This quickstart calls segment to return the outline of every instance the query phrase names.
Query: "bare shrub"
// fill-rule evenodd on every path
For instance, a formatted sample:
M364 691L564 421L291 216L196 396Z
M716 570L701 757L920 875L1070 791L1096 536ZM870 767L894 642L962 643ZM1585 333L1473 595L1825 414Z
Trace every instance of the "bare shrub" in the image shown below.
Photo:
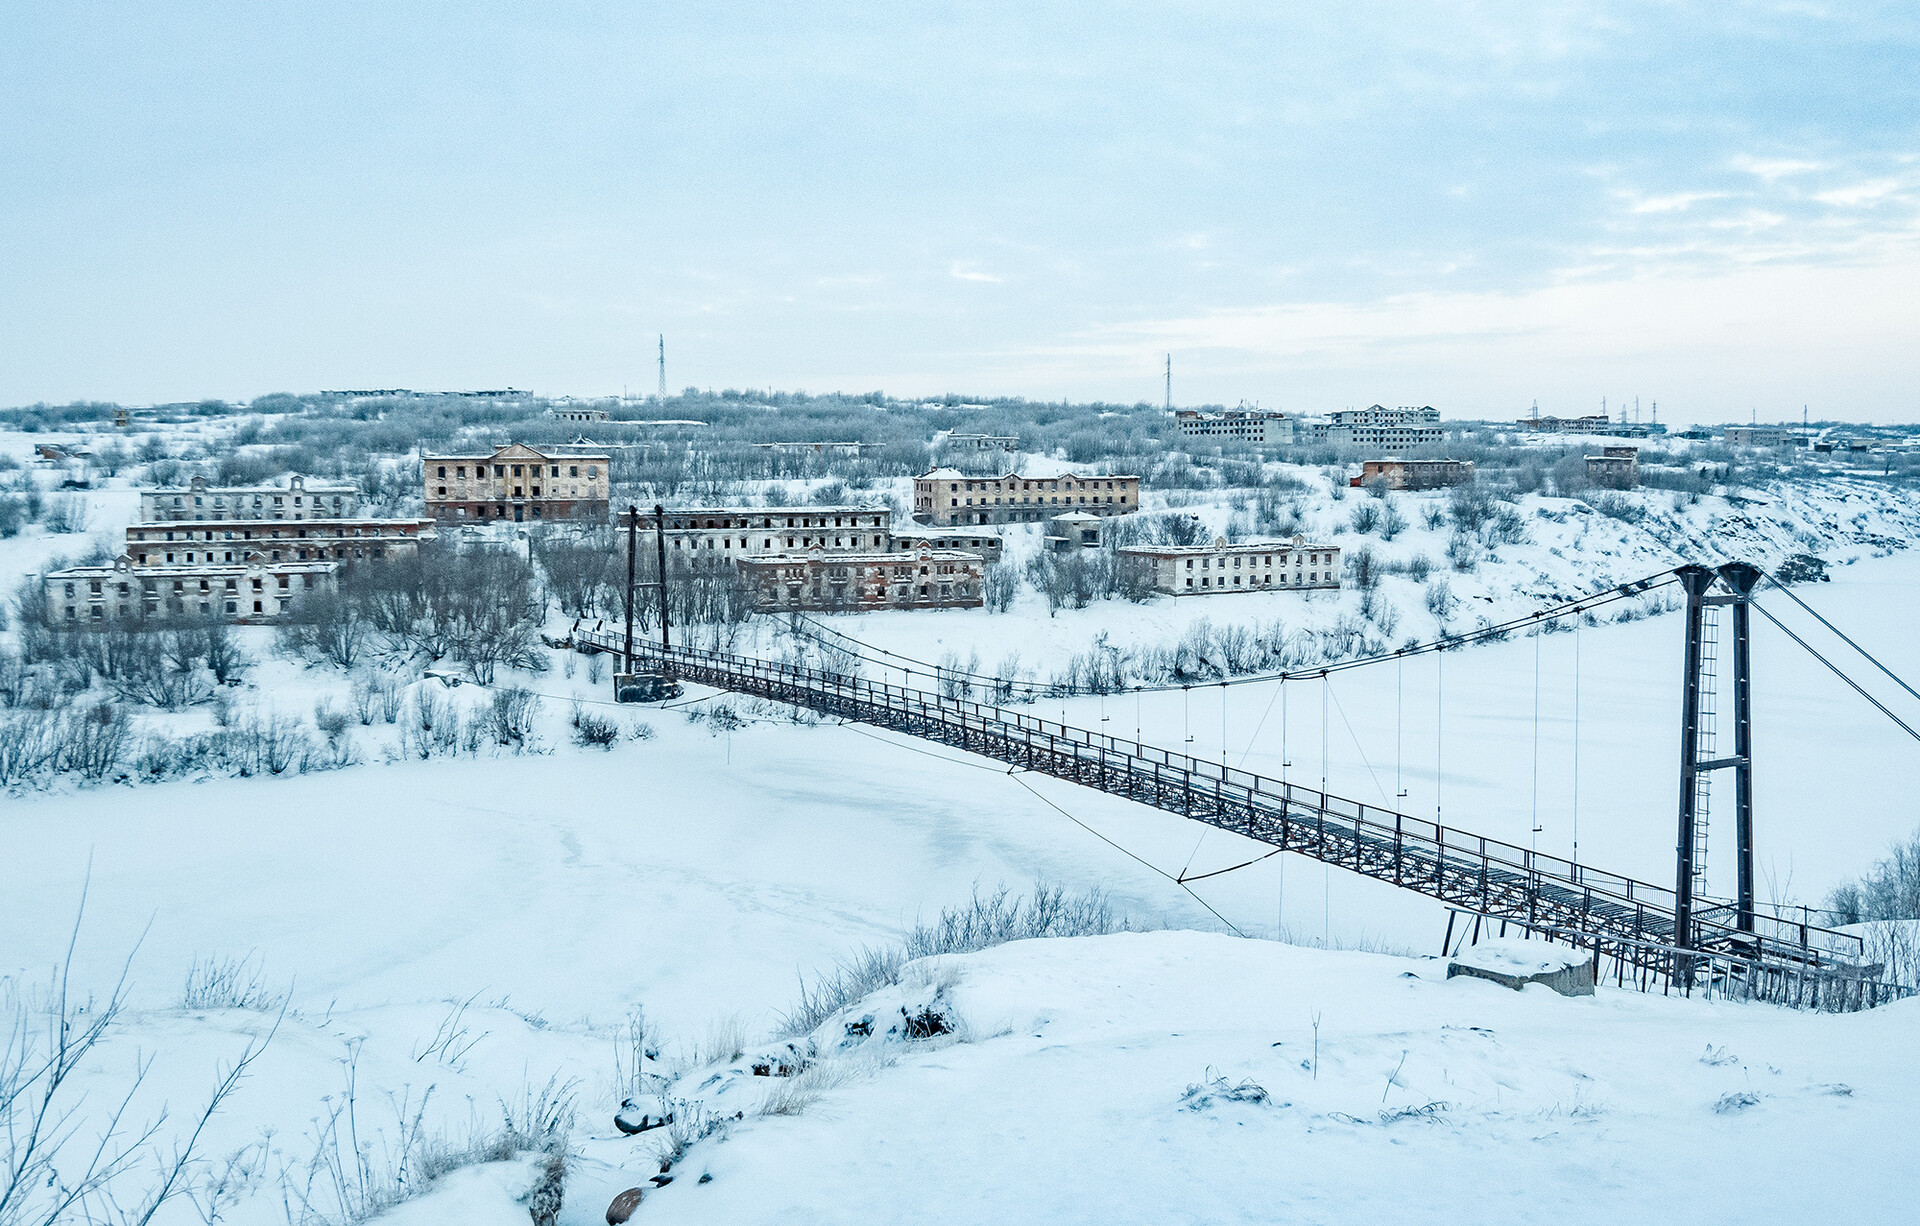
M41 523L45 531L51 534L78 534L86 531L89 518L85 500L78 495L66 494L48 500L41 515Z
M265 1012L278 1012L288 1000L288 992L268 987L264 974L264 965L254 951L241 958L215 957L197 958L189 968L181 1004L188 1010L243 1009Z
M425 1125L433 1088L415 1102L409 1093L389 1101L395 1125L392 1134L362 1117L357 1091L358 1043L345 1063L344 1090L325 1099L326 1113L315 1122L309 1137L314 1150L299 1179L291 1169L282 1175L282 1190L290 1226L357 1226L428 1190L447 1175L464 1167L509 1160L526 1153L563 1155L575 1117L575 1082L551 1078L541 1089L528 1085L516 1100L499 1099L496 1124L472 1121L463 1132L434 1132Z
M203 1131L274 1037L278 1023L264 1035L250 1040L236 1058L222 1069L203 1109L188 1118L178 1140L165 1151L156 1142L170 1116L166 1108L142 1123L129 1114L150 1066L140 1063L124 1093L88 1115L83 1078L100 1062L101 1048L118 1025L125 1008L130 956L106 999L82 995L70 977L81 924L78 917L64 959L38 994L12 984L0 991L0 1138L0 1226L146 1226L169 1202L182 1198L207 1205L220 1175L197 1154ZM99 1126L83 1135L80 1126L97 1121Z
M569 724L573 731L573 741L580 747L598 747L608 751L620 740L621 730L613 720L586 711L577 699L570 708Z
M1027 896L1016 896L1004 887L985 895L976 892L968 903L944 909L934 923L917 925L897 945L864 948L808 983L803 980L798 1000L781 1018L781 1030L795 1036L808 1034L842 1009L881 988L899 983L905 966L913 960L943 954L972 952L1021 939L1099 935L1131 930L1129 922L1115 915L1104 894L1097 890L1069 894L1062 886L1041 882Z
M486 713L488 729L495 744L514 748L516 752L531 748L537 743L534 726L542 706L541 697L522 687L514 686L495 690Z

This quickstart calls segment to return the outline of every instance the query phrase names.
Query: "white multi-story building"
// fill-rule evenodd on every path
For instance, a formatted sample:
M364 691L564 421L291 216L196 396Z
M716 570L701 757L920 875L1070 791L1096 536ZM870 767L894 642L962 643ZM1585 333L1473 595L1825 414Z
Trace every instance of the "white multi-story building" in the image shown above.
M1177 430L1183 437L1264 445L1286 444L1294 441L1291 424L1283 412L1241 409L1210 413L1193 410L1179 410L1174 413Z
M1440 444L1445 439L1438 410L1431 407L1402 407L1390 409L1377 404L1362 410L1341 410L1330 415L1329 441L1348 443L1355 446L1392 452Z
M257 520L349 519L359 514L359 491L350 483L309 482L301 475L292 475L285 487L272 485L220 487L209 485L203 477L196 476L185 486L141 490L140 518L143 522Z
M1040 521L1067 510L1081 510L1100 516L1127 514L1139 510L1139 476L1130 476L1069 473L1040 479L1011 472L999 477L970 477L953 468L936 468L915 479L914 517L917 521L942 526Z
M1019 447L1019 436L1001 436L977 433L949 433L940 440L940 445L943 449L971 452L1016 452Z
M415 554L420 541L436 538L434 521L426 519L319 519L286 524L242 521L168 521L131 525L125 532L126 552L136 566L164 566L238 562L257 552L272 561L381 559Z
M747 508L739 507L678 508L665 510L665 536L670 561L709 567L750 557L806 552L817 549L830 553L885 552L890 548L892 512L887 506L820 506ZM643 533L656 528L653 513L642 510L638 526ZM626 512L617 517L618 527L626 526Z
M1178 596L1270 590L1338 589L1341 584L1339 547L1312 543L1297 535L1291 542L1246 542L1231 544L1219 537L1210 544L1189 546L1159 545L1125 546L1117 550L1124 564L1145 575L1155 591Z
M831 554L817 548L805 554L775 554L740 559L739 568L760 611L800 610L843 611L980 607L984 603L983 574L985 559L974 553L938 550Z
M169 566L140 566L124 554L109 565L71 567L48 573L43 580L49 619L56 625L101 625L116 621L155 617L202 618L248 623L279 620L289 615L302 595L334 589L339 564L333 561L274 561L256 551L233 563L204 562Z

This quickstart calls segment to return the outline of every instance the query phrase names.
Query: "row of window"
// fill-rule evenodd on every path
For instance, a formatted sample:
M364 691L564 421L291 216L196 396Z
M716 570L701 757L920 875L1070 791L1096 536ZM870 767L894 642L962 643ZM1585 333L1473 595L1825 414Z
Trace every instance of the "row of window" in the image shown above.
M251 505L257 509L267 505L263 500L269 495L253 494ZM227 504L226 495L213 495L213 506L223 509ZM270 496L272 506L283 506L286 495L276 494ZM206 506L206 496L196 494L193 498L193 506ZM183 495L175 494L172 498L172 507L184 506ZM332 506L339 507L344 505L344 495L333 495ZM292 496L294 506L304 506L303 496L297 494ZM246 504L245 496L235 496L234 504L237 508ZM315 494L313 501L315 506L323 506L326 500L321 496Z
M1292 586L1314 585L1321 582L1320 572L1307 572L1303 580L1301 572L1294 572ZM1247 586L1266 586L1275 584L1274 577L1269 574L1245 576ZM1197 584L1199 588L1219 587L1223 588L1229 586L1227 576L1221 575L1216 584L1210 576L1201 576ZM1195 577L1188 576L1184 585L1190 589L1196 587ZM1243 575L1233 575L1232 586L1242 586ZM1286 573L1279 574L1278 585L1289 586ZM1327 572L1326 581L1332 582L1334 578L1332 572Z
M868 516L833 516L830 525L826 516L785 516L786 528L886 526L892 516L875 514ZM669 531L748 529L756 527L767 529L775 528L774 516L761 516L758 526L749 522L753 517L747 516L740 519L704 520L669 520Z
M238 615L240 602L236 598L222 601L224 614ZM99 621L105 620L106 606L95 605L89 609L90 620ZM275 612L283 614L289 611L291 604L290 598L280 597L275 599ZM122 619L132 616L133 612L128 605L122 604L116 607L115 616ZM212 602L207 600L198 601L198 612L203 615L212 615ZM251 602L251 612L257 616L265 612L263 599L256 599ZM70 622L78 620L76 607L68 604L65 608L65 619ZM177 599L171 602L171 610L177 614L186 612L186 603ZM150 615L157 612L157 602L149 601L145 612Z
M289 560L283 555L290 551L294 561L324 560L329 556L328 549L322 545L312 549L302 548L286 551L275 549L266 552L266 556L275 562ZM338 559L355 558L382 558L386 556L385 546L375 545L364 548L356 546L335 545L330 556ZM213 551L208 551L198 560L207 564L225 563L229 565L238 561L233 550L223 552L217 559ZM196 558L194 552L184 552L177 560L174 552L167 552L163 554L164 564L195 564ZM134 559L141 565L157 565L163 564L152 560L153 555L142 551Z
M491 465L493 478L527 476L526 470L531 469L531 476L539 477L542 465L504 464ZM473 475L477 480L487 477L487 465L475 464ZM456 479L465 479L467 475L467 465L454 465ZM580 465L567 465L567 476L576 478L580 476ZM598 465L588 465L586 474L589 479L598 479ZM445 479L448 475L448 465L437 465L436 478ZM549 477L560 477L562 465L550 465Z
M1303 565L1322 565L1323 554L1315 552L1311 552L1303 555L1296 555L1293 560L1296 567ZM1244 557L1249 567L1253 566L1256 555L1246 554L1237 554L1232 556L1232 566L1236 569L1240 568ZM1211 569L1212 555L1206 555L1199 559L1201 569ZM1273 564L1274 554L1258 555L1262 560L1261 564L1270 568ZM1185 569L1194 569L1195 559L1190 557L1185 560ZM1219 569L1227 569L1227 557L1219 557ZM1331 564L1333 555L1327 552L1324 559L1327 564ZM1285 566L1287 559L1286 555L1281 554L1281 565Z
M171 579L171 588L174 593L186 593L189 584L196 582L201 593L212 591L210 578L204 576L196 580L190 577ZM158 586L163 580L151 577L144 577L140 580L143 594L150 599L157 594ZM96 600L104 595L104 581L96 579L87 582L89 595ZM66 581L63 585L63 595L68 599L74 599L78 593L76 581ZM126 597L131 594L131 580L117 580L116 591L119 596ZM239 591L239 577L225 577L223 590L231 593ZM291 590L290 575L274 576L277 588L282 591ZM251 590L257 592L264 590L264 576L253 576L250 580ZM315 574L302 575L302 588L311 589L315 586Z
M1123 494L1116 497L1109 495L1094 495L1090 500L1088 496L1082 494L1078 500L1079 504L1099 504L1126 503L1129 499ZM1062 500L1058 495L1050 498L1020 499L1021 503L1037 502L1058 505ZM960 499L950 499L950 506L957 507L963 505ZM1069 505L1074 505L1076 499L1070 494L1064 501ZM974 506L974 499L969 497L964 500L964 506ZM1003 500L996 496L992 505L1001 505ZM983 496L980 500L980 506L989 505ZM1010 504L1014 501L1009 497L1005 501Z
M531 497L539 498L544 496L554 498L577 498L581 496L577 486L570 487L564 492L555 490L543 495L542 487L534 484L531 488ZM524 491L526 487L513 485L509 496L513 498L523 498L528 496ZM436 497L447 497L447 486L436 486Z
M316 538L335 537L412 535L411 526L380 525L376 526L346 526L324 530L313 529ZM251 529L242 529L238 538L230 528L221 533L220 540L253 540L255 535ZM128 536L131 541L140 542L148 539L150 533L130 529ZM292 531L291 539L308 539L308 530L304 528ZM279 529L263 534L262 539L283 539ZM194 532L184 529L178 539L185 541L194 540ZM175 531L169 530L156 539L176 541ZM212 541L216 539L215 530L205 530L202 539Z
M1064 487L1068 491L1096 489L1103 488L1101 480L1076 479L1033 481L1007 480L1003 479L990 481L964 481L966 492L996 492L1004 489L1009 492L1019 490L1027 492L1046 491L1058 491ZM949 483L950 493L961 492L962 483ZM1119 479L1120 483L1117 488L1124 490L1130 487L1129 479ZM1116 488L1115 480L1105 480L1104 489L1111 490Z

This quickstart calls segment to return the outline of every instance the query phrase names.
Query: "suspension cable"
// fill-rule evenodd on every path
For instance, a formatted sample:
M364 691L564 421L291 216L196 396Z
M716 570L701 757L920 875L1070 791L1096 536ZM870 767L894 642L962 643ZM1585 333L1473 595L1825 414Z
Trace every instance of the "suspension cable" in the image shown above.
M1289 679L1310 679L1322 675L1461 647L1482 641L1503 639L1523 628L1548 623L1564 616L1581 616L1600 606L1640 596L1678 581L1670 570L1498 622L1374 655L1219 680L1210 684L1241 685L1274 683ZM998 685L1005 679L930 663L877 647L830 628L819 628L847 642L919 667L935 678L943 674ZM1095 686L1023 683L1013 688L1032 696L1082 696L1100 692ZM1191 687L1192 682L1172 682L1158 685L1127 687L1141 691L1164 692ZM802 614L794 613L794 620L816 624Z
M1752 608L1758 611L1796 643L1831 671L1884 715L1914 739L1920 740L1920 732L1901 719L1864 689L1847 674L1808 643L1757 602L1748 601Z
M1765 574L1768 583L1783 592L1798 605L1913 697L1920 700L1920 693L1827 619L1800 598L1785 584L1770 574Z

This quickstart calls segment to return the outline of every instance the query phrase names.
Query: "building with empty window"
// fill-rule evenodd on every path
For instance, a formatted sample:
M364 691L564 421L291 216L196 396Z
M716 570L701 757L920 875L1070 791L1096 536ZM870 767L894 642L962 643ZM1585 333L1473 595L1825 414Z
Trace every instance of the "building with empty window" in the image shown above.
M920 550L955 551L978 554L989 563L997 561L1003 556L1004 542L999 535L977 529L971 531L909 528L890 532L888 552L915 552Z
M1139 477L1072 473L1039 479L1012 473L999 477L969 477L952 468L936 468L915 479L914 520L938 526L1038 522L1072 509L1102 516L1125 514L1139 510Z
M339 563L332 561L274 561L256 550L232 563L216 562L143 567L124 554L109 565L71 567L48 573L43 580L49 619L55 625L99 625L140 618L207 618L244 623L271 622L288 617L303 596L335 588Z
M607 408L580 404L559 404L548 408L548 414L558 420L581 424L604 423L610 421L611 413Z
M556 521L605 521L609 511L610 470L608 454L590 447L554 446L538 449L522 444L510 444L485 455L422 456L427 514L441 523Z
M703 507L670 509L665 512L666 543L670 564L683 563L697 567L712 567L746 557L822 550L829 553L882 552L889 550L893 511L886 506L825 506L745 508L741 507ZM644 534L656 529L655 515L642 509L638 526ZM615 520L620 528L626 527L626 513L623 509Z
M1298 536L1290 542L1247 542L1232 544L1218 537L1211 544L1188 546L1158 545L1126 546L1118 550L1122 565L1147 578L1153 590L1178 596L1273 590L1303 590L1338 589L1341 585L1340 550L1334 546L1309 542Z
M1365 409L1337 411L1331 414L1327 440L1378 451L1402 451L1424 446L1438 446L1443 442L1444 434L1438 410L1430 406L1389 408L1377 404Z
M1474 464L1469 461L1445 460L1413 460L1389 459L1364 461L1361 475L1351 481L1351 486L1364 488L1376 481L1381 481L1388 490L1413 491L1441 488L1470 483L1474 480Z
M1218 412L1179 410L1174 413L1176 429L1183 438L1202 439L1258 445L1284 444L1294 442L1292 428L1284 412L1238 409Z
M1637 448L1632 446L1606 446L1600 456L1589 455L1585 457L1586 473L1590 483L1601 488L1616 489L1634 488L1638 483Z
M321 519L282 524L269 521L168 521L131 525L125 531L126 554L139 566L197 565L215 562L233 563L257 552L273 562L286 561L379 559L406 556L416 552L420 541L437 537L432 519Z
M831 554L817 548L809 553L768 555L740 558L737 565L759 611L852 611L980 607L984 603L983 584L984 560L979 554L942 550Z
M1019 436L1002 436L979 433L964 433L950 432L938 441L942 449L958 452L1016 452L1019 447Z
M141 490L140 517L143 522L253 520L268 521L355 517L359 512L359 492L352 483L312 482L300 475L291 476L286 485L212 486L202 477L195 477L185 486Z

